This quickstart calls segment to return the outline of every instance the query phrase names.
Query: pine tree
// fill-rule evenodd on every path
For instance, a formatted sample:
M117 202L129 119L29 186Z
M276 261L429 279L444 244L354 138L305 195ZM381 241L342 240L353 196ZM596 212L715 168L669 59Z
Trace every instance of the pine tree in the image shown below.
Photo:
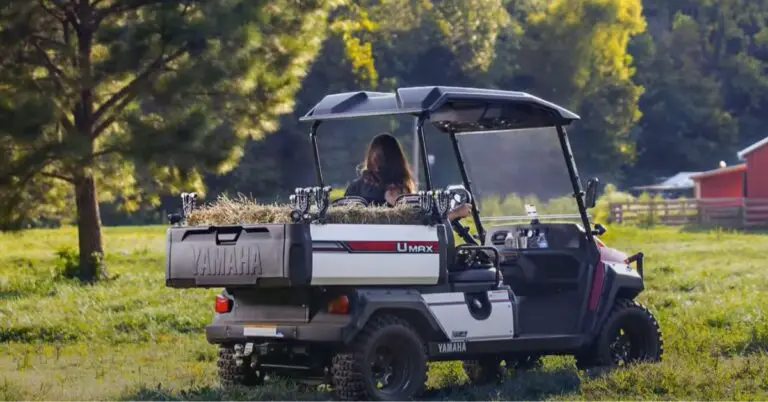
M159 191L202 190L202 172L226 172L236 165L247 139L259 139L276 128L279 115L292 111L294 94L328 31L328 14L337 3L332 0L214 0L13 0L0 7L0 227L11 230L44 217L65 215L75 201L82 280L95 280L101 276L99 261L104 251L98 202L112 199L129 211L142 203L157 203Z

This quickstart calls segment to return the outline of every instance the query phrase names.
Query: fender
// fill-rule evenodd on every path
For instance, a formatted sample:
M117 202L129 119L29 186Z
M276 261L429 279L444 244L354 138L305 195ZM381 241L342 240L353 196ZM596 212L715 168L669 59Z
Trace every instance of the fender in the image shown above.
M615 301L619 298L634 299L638 294L644 290L644 282L642 277L634 270L630 266L623 263L609 262L604 262L606 276L602 296L605 301L599 308L591 329L593 335L599 333L613 308Z
M373 290L358 290L355 295L355 301L352 314L352 322L342 331L343 343L348 343L360 332L375 313L384 310L397 310L404 311L418 320L412 322L421 332L428 331L436 340L447 341L448 338L430 312L419 292L414 290L400 289L377 289ZM433 339L424 339L428 341Z

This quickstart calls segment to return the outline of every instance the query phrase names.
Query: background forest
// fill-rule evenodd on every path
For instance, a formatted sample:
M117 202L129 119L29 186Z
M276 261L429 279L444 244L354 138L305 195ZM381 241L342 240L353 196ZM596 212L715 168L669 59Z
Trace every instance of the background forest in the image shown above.
M79 2L12 2L2 10L0 78L0 223L5 228L71 223L78 209L87 210L87 199L97 199L104 225L157 223L178 206L179 191L198 190L209 200L222 193L243 193L272 202L297 186L309 185L314 179L306 126L296 120L326 93L363 89L388 92L399 86L434 85L491 87L528 92L571 108L584 119L570 130L582 177L595 175L622 188L678 173L714 168L719 160L732 162L737 150L766 136L760 120L768 108L768 0L402 0L242 2L99 0ZM392 131L411 152L411 121L374 121L341 126L323 125L320 142L325 175L338 188L352 179L368 140L379 131ZM441 185L457 181L451 160L441 156L438 139L434 174Z

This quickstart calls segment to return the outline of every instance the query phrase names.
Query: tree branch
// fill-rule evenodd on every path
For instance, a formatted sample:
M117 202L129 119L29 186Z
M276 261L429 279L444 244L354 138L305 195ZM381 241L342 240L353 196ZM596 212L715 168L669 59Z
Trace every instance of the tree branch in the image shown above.
M41 172L42 177L43 176L57 179L62 180L69 183L74 183L74 178L57 174L45 172Z
M165 0L127 0L122 3L118 2L108 7L98 10L95 18L96 26L105 18L113 14L117 14L135 10L148 5L165 3ZM93 4L94 7L100 2L98 1Z
M112 154L110 153L124 152L127 150L126 149L116 146L111 146L113 147L108 147L96 152L92 154L90 159L92 160L105 155Z
M57 8L65 13L66 19L75 29L76 31L80 32L80 25L74 12L70 7L61 0L50 0L55 4Z
M63 23L66 21L66 16L58 15L58 14L54 12L54 10L49 7L45 5L43 0L38 0L38 2L40 6L43 10L54 18Z
M132 80L132 81L111 97L98 108L94 114L93 121L97 121L107 113L110 108L114 108L119 102L123 108L126 105L120 102L125 98L131 95L135 96L135 93L141 85L145 83L151 78L152 74L162 69L167 64L183 55L186 51L188 47L184 46L169 56L164 58L161 56L157 58L142 72ZM121 110L114 110L113 113L117 113Z
M53 39L38 35L33 34L29 37L41 43L42 44L46 44L51 45L58 48L64 49L68 49L68 47L66 43Z
M51 74L54 78L56 85L59 90L64 90L64 85L63 81L64 77L63 71L55 65L48 55L38 42L34 42L34 46L42 57L45 65L47 69Z
M111 115L100 124L96 128L93 132L93 138L96 138L112 124L114 123L119 113L138 95L134 92L124 98L119 104L115 106Z
M75 127L73 123L74 122L71 122L67 116L62 116L61 121L61 123L67 133L72 133L75 131Z

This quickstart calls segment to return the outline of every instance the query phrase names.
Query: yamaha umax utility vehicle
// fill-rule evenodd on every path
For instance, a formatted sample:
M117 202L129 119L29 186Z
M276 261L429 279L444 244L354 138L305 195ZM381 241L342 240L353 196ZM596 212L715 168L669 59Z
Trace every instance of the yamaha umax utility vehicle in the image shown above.
M574 355L579 368L622 365L638 361L659 361L663 352L659 325L648 309L634 300L644 288L642 252L631 256L605 246L598 238L606 229L591 222L588 209L594 207L598 181L590 178L583 191L565 128L580 117L555 104L522 92L450 87L408 87L392 93L356 92L327 95L300 120L309 123L318 184L292 194L292 224L175 225L167 230L166 278L168 287L223 287L215 303L216 317L206 329L208 342L220 345L218 365L223 384L259 385L265 377L284 376L305 380L327 381L341 399L403 400L417 397L425 386L428 361L461 360L472 382L494 381L503 370L528 368L544 355ZM401 196L398 202L412 206L425 219L409 224L328 224L323 217L336 204L366 204L362 199L344 198L329 204L317 147L317 131L323 121L397 115L414 116L424 188L416 194ZM517 190L518 194L565 195L573 204L573 214L537 215L535 206L527 206L522 218L480 215L478 196L506 194ZM449 141L463 186L433 189L433 169L428 161L427 138ZM473 233L459 221L447 222L446 214L457 202L471 203ZM545 189L551 183L563 183L567 187L559 193Z

